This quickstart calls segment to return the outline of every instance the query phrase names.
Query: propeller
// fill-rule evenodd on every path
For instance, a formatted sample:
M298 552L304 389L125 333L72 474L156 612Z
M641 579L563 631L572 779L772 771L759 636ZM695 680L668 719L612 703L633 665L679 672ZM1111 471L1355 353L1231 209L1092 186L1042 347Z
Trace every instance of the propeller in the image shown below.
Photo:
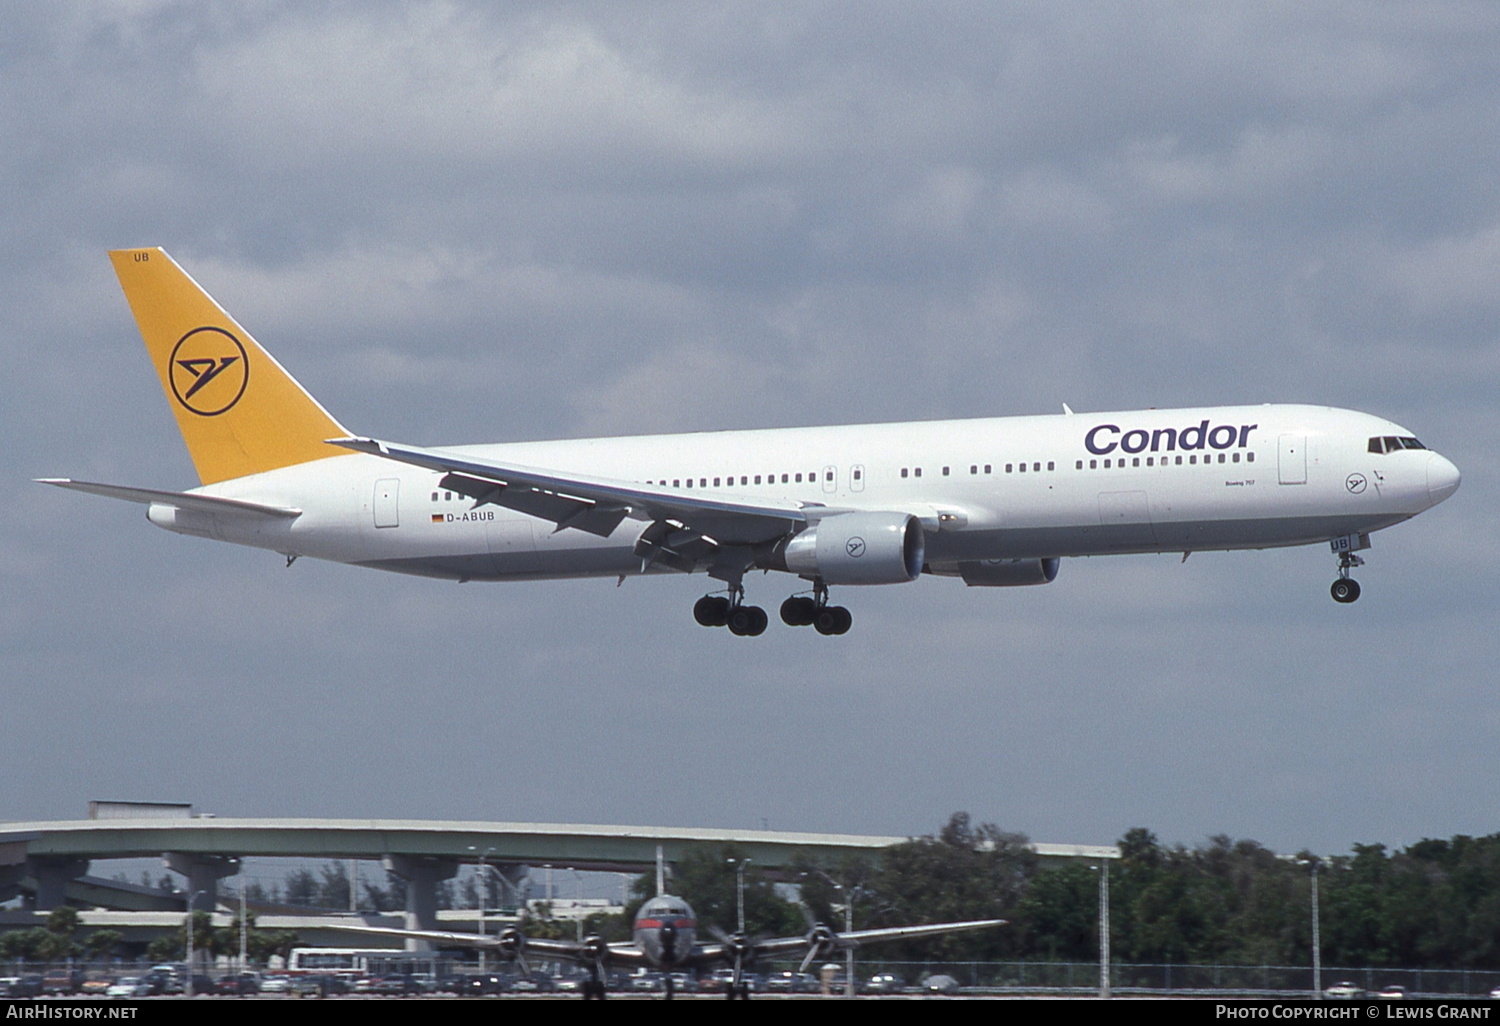
M604 976L605 959L608 952L608 944L599 934L590 934L583 939L582 955L589 965L594 983L602 983Z
M832 952L836 947L838 940L837 934L825 924L816 922L806 935L808 950L799 968L799 973L805 973L812 961L816 958L823 957Z
M514 927L507 927L500 933L498 949L503 956L516 962L521 971L525 975L531 975L525 956L525 951L527 939L524 933Z
M731 959L734 974L732 984L737 990L742 984L744 967L753 954L753 944L741 929L732 935L715 926L710 928L710 932L724 945L726 954Z

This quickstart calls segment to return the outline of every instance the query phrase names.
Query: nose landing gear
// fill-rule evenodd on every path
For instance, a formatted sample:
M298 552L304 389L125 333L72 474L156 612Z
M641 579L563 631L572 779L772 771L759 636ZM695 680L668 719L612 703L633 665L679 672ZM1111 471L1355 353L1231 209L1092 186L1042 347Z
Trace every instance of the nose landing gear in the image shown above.
M1351 603L1359 598L1361 591L1359 584L1349 576L1351 568L1364 564L1364 559L1348 551L1340 553L1339 564L1339 578L1332 584L1330 591L1334 601L1344 604Z
M795 595L785 600L780 609L781 619L789 626L812 626L821 634L827 636L845 634L852 626L852 615L845 607L828 605L828 587L820 580L815 582L813 596Z

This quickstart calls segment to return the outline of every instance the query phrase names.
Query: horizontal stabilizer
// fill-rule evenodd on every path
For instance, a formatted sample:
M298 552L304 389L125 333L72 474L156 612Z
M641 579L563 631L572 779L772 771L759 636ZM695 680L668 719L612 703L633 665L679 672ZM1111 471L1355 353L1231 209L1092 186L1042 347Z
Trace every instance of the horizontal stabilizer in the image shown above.
M142 504L160 504L201 513L291 519L302 515L300 509L267 505L241 500L199 494L130 487L64 479L45 478L37 482Z

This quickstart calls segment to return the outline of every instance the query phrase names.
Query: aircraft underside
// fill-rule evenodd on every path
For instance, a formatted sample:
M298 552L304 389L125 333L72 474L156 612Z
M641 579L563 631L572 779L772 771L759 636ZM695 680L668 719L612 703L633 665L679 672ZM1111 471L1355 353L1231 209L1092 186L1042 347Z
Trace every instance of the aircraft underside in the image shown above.
M1323 543L1340 536L1361 536L1408 519L1408 514L1353 517L1346 515L1214 520L1048 528L940 532L927 536L925 572L949 576L965 576L955 568L985 562L1054 560L1061 557L1274 548ZM679 570L657 565L643 569L633 546L602 538L597 545L515 553L478 552L356 561L355 565L412 575L469 582L490 582L681 574ZM829 587L815 578L782 604L781 617L790 626L813 626L825 635L847 632L853 618L844 607L829 605ZM744 588L735 580L720 594L705 595L694 608L695 617L703 626L728 626L734 633L754 636L762 633L770 620L759 607L744 605ZM1339 595L1340 583L1351 585L1346 571L1360 561L1341 562L1341 580L1335 583L1335 599L1349 601ZM1046 579L993 581L977 579L968 583L1047 583ZM772 577L767 583L775 589L782 582Z

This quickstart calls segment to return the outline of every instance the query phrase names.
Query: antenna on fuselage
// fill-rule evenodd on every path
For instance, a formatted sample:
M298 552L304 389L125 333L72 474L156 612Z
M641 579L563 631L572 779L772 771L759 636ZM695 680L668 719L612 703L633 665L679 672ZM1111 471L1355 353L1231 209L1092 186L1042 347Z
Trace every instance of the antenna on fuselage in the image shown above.
M659 843L656 847L656 895L661 896L665 891L665 870L663 846Z

